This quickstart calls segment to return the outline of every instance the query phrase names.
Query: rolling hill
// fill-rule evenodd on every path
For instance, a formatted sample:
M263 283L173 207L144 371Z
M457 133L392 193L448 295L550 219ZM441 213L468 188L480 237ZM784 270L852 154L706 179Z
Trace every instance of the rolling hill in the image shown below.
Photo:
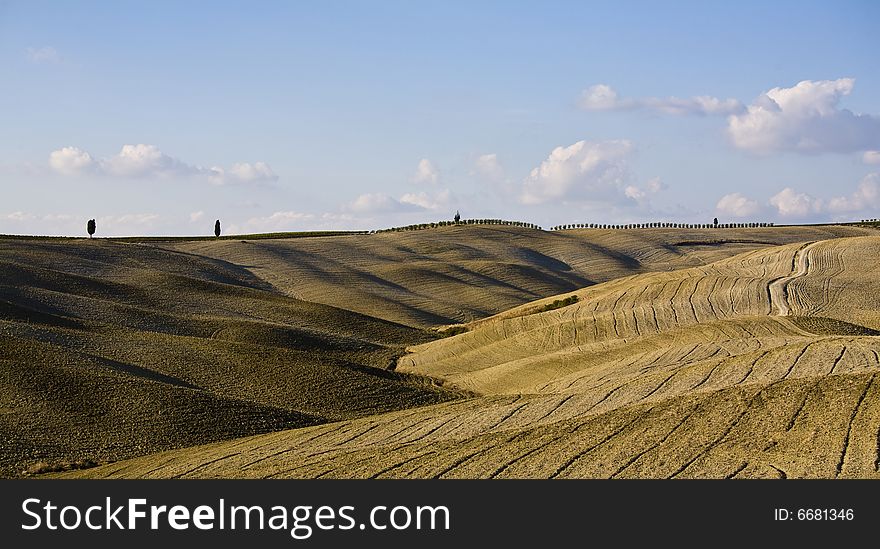
M287 296L329 305L412 326L425 327L473 321L528 302L634 274L699 266L743 252L771 246L839 237L872 234L872 229L838 226L809 226L739 229L570 230L553 232L503 226L451 226L419 231L352 236L290 239L171 242L161 246L239 266Z
M880 367L880 316L877 266L864 258L877 257L880 237L870 236L768 246L697 266L628 275L519 306L466 325L467 333L414 345L398 360L397 371L439 379L448 389L471 391L477 396L400 411L167 452L78 472L74 476L101 477L519 477L542 478L589 477L871 477L879 475L880 387L874 380ZM569 305L548 310L548 304L574 294L578 299ZM710 255L681 255L696 263L714 256Z
M0 241L0 435L4 441L0 458L0 472L9 477L43 461L48 467L102 462L239 436L322 423L442 401L459 396L422 379L386 370L406 344L429 339L424 331L324 305L302 301L274 292L269 285L236 265L145 245L100 241L52 242L12 240Z

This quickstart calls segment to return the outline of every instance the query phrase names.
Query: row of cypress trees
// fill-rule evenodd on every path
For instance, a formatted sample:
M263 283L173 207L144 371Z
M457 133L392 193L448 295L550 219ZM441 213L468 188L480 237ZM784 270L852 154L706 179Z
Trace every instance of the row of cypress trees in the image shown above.
M774 223L757 222L741 223L733 223L719 224L716 219L714 224L694 224L667 222L637 223L629 224L601 224L587 223L559 225L551 228L554 231L574 229L638 229L661 228L697 229L716 228L746 228L773 227Z

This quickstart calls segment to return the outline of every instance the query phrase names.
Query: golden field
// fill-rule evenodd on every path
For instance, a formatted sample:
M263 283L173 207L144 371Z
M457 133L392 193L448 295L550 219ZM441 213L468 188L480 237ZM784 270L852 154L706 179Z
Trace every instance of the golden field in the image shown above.
M837 226L745 229L674 229L542 231L509 227L463 226L409 232L293 239L141 242L0 239L0 387L0 428L5 439L0 466L5 476L68 469L67 477L404 477L408 478L725 477L870 477L878 475L880 310L877 266L880 236L874 229ZM452 325L465 333L440 339L435 329Z

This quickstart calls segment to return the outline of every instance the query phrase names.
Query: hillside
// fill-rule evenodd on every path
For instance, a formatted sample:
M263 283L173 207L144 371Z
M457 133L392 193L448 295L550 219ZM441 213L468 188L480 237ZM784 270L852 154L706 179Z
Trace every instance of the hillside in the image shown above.
M50 465L109 461L217 440L356 417L443 401L459 396L425 381L386 370L406 344L428 340L423 331L348 311L284 296L241 266L146 245L95 240L64 242L8 239L0 241L0 436L4 441L0 455L0 475L11 476L42 461Z
M837 226L811 226L741 229L572 230L552 232L512 227L470 225L360 236L241 241L167 243L162 246L240 266L287 296L329 305L412 326L427 327L476 320L534 300L634 274L699 266L746 251L777 245L875 233L872 229Z
M411 347L396 370L440 378L447 386L478 392L481 396L414 409L165 453L80 472L73 476L104 477L232 476L237 477L651 477L878 477L880 386L874 381L880 368L880 305L877 262L864 260L879 255L880 237L872 236L768 247L696 267L628 276L563 294L579 296L575 303L549 311L543 308L559 297L542 299L469 324L467 333Z

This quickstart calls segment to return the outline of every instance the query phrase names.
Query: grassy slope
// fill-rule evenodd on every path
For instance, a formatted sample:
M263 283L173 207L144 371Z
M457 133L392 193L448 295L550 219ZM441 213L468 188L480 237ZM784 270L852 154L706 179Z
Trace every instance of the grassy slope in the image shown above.
M876 257L880 237L828 241L809 248L807 274L788 283L784 293L794 317L775 316L768 285L794 272L802 245L791 245L748 253L704 267L629 277L578 291L578 303L539 314L540 301L474 324L468 333L415 347L415 353L401 360L400 369L429 374L480 392L485 396L421 408L167 453L81 472L77 476L494 477L736 477L868 477L877 475L877 433L880 426L880 386L874 381L880 366L877 310L878 268L864 257Z

